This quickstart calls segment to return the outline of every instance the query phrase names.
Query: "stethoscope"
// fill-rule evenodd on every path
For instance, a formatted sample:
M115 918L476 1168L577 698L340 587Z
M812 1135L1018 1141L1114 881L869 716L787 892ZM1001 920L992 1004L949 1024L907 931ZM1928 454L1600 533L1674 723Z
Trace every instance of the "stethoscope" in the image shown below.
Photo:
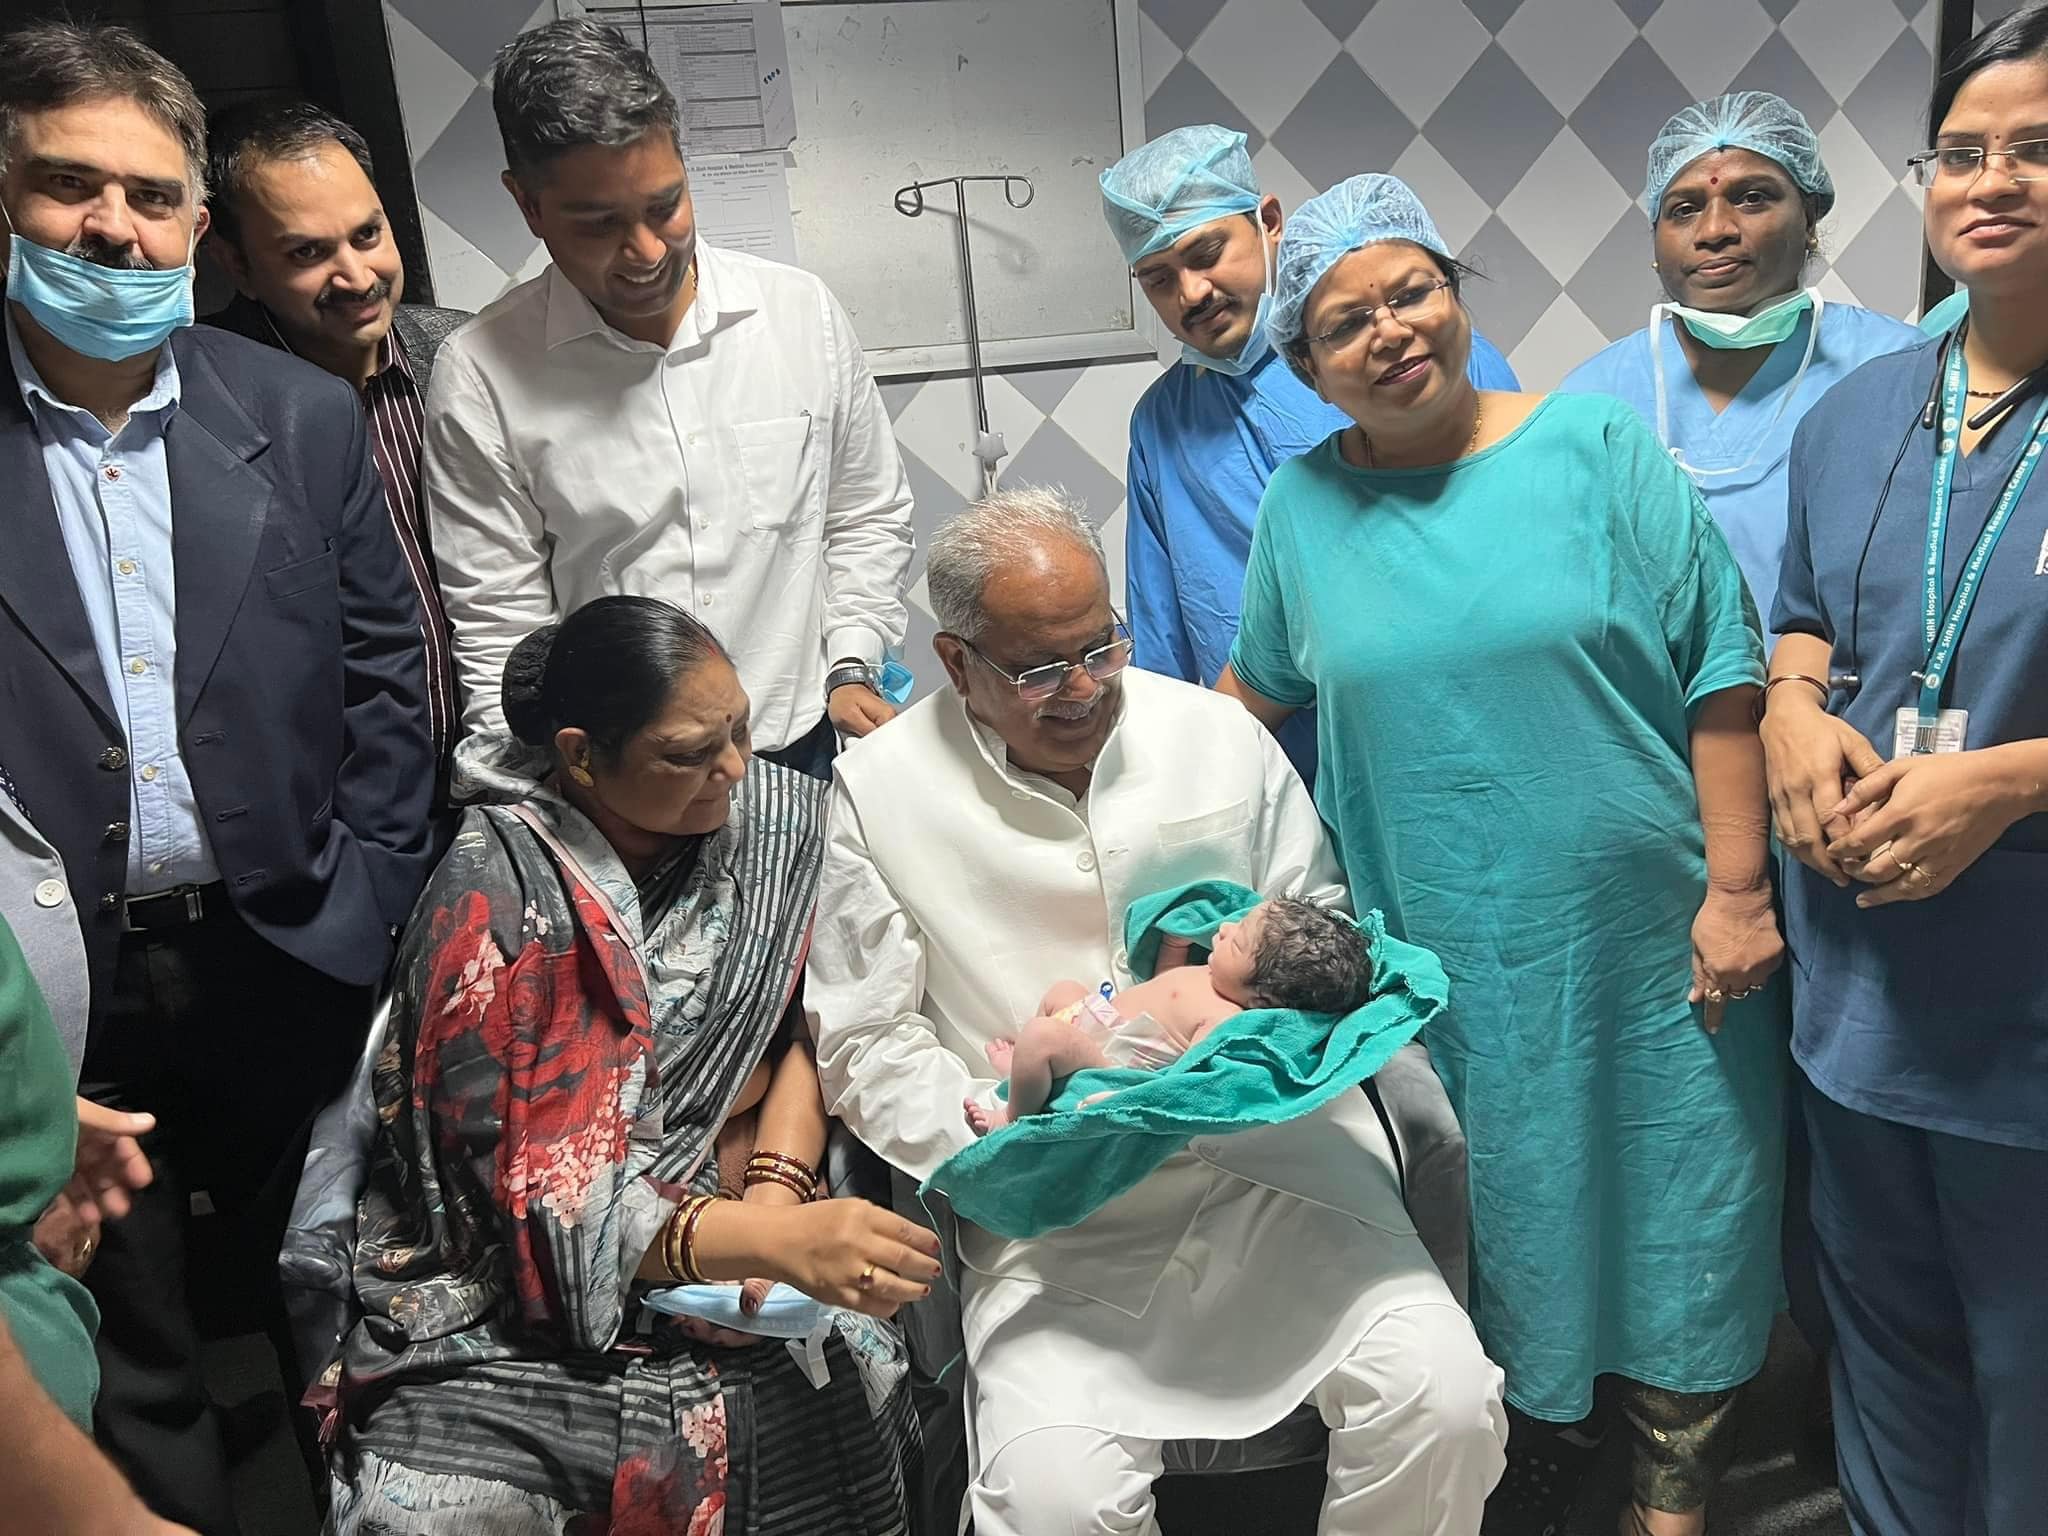
M1860 552L1854 577L1849 645L1845 669L1829 673L1828 682L1831 695L1839 694L1845 702L1856 698L1862 682L1858 669L1861 585L1865 568L1895 477L1916 429L1931 431L1937 426L1942 383L1951 348L1964 340L1968 324L1967 318L1943 339L1937 354L1932 378L1922 412L1908 425L1884 480ZM1980 431L2048 380L2048 364L2044 364L2005 390L1991 402L1965 420L1969 431Z

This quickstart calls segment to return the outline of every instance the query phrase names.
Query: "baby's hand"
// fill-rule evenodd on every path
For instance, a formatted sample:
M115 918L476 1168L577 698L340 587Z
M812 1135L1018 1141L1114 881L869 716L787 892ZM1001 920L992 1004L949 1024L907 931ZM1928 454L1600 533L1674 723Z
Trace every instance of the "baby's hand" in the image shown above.
M985 1048L985 1054L992 1068L1001 1076L1006 1078L1010 1075L1015 1049L1015 1040L1011 1037L998 1037L990 1042Z
M964 1101L964 1110L967 1121L977 1136L984 1136L1008 1123L1008 1111L1006 1106L999 1106L991 1109L970 1098Z
M741 1309L746 1316L753 1316L759 1312L775 1282L764 1278L757 1278L744 1281L741 1290Z

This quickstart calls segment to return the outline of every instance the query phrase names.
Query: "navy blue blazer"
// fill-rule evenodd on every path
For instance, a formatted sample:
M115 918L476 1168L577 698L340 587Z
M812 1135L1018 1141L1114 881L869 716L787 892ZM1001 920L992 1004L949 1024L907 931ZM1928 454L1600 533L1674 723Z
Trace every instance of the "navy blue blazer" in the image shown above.
M428 814L434 783L418 608L383 502L361 406L348 384L284 353L206 326L173 335L181 399L165 433L175 553L177 719L180 745L212 852L233 905L250 927L293 957L347 984L379 981L390 959L392 928L403 924L430 868ZM130 810L127 750L63 541L33 420L11 372L0 367L0 755L38 827L62 855L85 935L96 1015L105 1004L120 936ZM277 999L280 1021L289 1024L291 998Z

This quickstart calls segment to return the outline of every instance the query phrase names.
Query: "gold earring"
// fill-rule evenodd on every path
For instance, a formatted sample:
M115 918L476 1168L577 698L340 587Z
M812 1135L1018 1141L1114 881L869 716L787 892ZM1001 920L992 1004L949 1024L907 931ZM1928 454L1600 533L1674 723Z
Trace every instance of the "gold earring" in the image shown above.
M586 768L580 765L571 765L568 770L572 779L585 788L594 786L594 778Z
M1654 259L1650 264L1650 269L1654 272L1660 271L1659 263Z

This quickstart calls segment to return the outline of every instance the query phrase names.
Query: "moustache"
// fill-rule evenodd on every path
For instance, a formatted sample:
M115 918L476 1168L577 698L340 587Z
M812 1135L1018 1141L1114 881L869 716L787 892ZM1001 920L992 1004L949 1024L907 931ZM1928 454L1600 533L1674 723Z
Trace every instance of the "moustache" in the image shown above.
M390 296L391 286L388 280L380 280L370 291L360 294L346 293L332 288L326 289L316 301L316 308L323 310L342 308L353 308L374 302L382 302Z
M80 235L66 249L65 254L116 270L151 270L154 266L135 245L118 246L98 236Z
M1050 719L1066 722L1080 721L1093 715L1100 706L1104 694L1098 693L1094 699L1085 702L1077 701L1054 701L1043 706L1035 712L1034 718L1041 720Z
M1183 329L1191 329L1206 321L1216 314L1230 307L1232 301L1222 297L1215 297L1185 312L1183 316Z

